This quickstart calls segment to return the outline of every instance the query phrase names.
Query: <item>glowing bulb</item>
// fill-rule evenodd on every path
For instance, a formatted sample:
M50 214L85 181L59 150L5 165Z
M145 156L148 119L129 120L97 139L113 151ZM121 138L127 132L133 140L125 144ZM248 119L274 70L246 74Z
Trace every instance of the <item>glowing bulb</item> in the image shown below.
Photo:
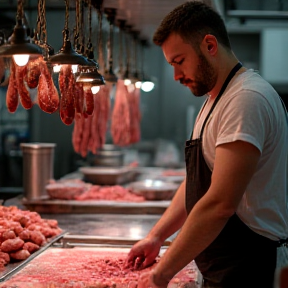
M55 73L59 73L61 69L61 65L56 65L54 66L53 67L53 72Z
M17 54L13 55L14 60L17 65L20 66L24 66L28 63L29 59L29 55L23 54Z
M78 69L78 65L72 65L72 71L74 74L77 73Z
M135 87L139 89L141 88L142 84L142 82L141 81L137 81L135 84Z
M127 86L127 89L129 93L131 93L135 90L135 86L132 84L131 84Z
M131 84L131 80L129 79L125 79L124 81L124 85L128 86L129 85Z
M91 90L94 95L98 93L100 89L100 86L93 86L92 85Z
M155 86L153 82L149 81L146 81L142 83L141 88L144 92L150 92L154 87Z

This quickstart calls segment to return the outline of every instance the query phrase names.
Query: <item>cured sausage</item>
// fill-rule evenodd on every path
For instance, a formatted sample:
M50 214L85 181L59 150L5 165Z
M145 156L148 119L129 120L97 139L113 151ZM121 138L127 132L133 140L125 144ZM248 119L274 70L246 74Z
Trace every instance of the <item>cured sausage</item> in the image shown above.
M31 109L33 105L33 103L30 97L29 91L28 90L25 85L24 78L27 71L27 66L20 66L16 65L16 80L18 92L20 97L20 101L24 109Z
M90 87L84 87L84 113L89 116L93 115L94 109L94 96L92 92Z
M81 142L82 138L82 134L85 127L84 128L85 119L83 115L79 113L76 113L74 121L74 126L72 136L72 143L74 150L76 153L80 153Z
M54 84L52 77L46 64L44 60L40 61L39 60L39 65L41 73L40 78L39 76L38 95L38 103L39 107L45 112L51 114L58 110L59 104L59 97L57 89Z
M92 117L93 116L87 116L89 117L85 118L84 119L85 130L84 128L83 131L80 148L80 153L83 158L87 156L89 140L91 136Z
M30 60L27 65L27 72L25 76L25 80L27 84L30 89L36 88L38 86L39 78L41 73L39 63L43 61L43 59L42 57L38 57L38 58Z
M113 140L114 144L120 146L126 146L130 144L131 138L130 127L131 119L128 100L127 99L127 95L128 93L127 88L124 84L124 80L118 79L117 83L114 108L112 113L111 128L111 133Z
M139 142L141 137L140 126L141 115L140 110L140 90L139 88L135 88L132 92L128 92L127 96L128 98L129 108L131 120L130 127L130 144Z
M16 69L14 61L11 61L10 66L10 74L8 87L6 97L6 104L7 108L10 113L13 113L17 110L19 102L19 98L16 80Z
M71 65L62 65L59 75L59 86L61 95L60 106L60 116L63 123L67 125L71 125L73 122L75 116L74 97L74 91L75 81Z
M76 82L75 86L74 95L75 112L81 114L82 114L84 110L83 104L84 106L84 97L83 84L80 82Z

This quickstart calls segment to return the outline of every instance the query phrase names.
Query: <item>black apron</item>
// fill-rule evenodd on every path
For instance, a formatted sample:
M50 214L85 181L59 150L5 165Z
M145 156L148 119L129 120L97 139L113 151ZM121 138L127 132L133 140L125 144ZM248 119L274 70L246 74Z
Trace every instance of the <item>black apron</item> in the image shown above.
M235 213L229 220L217 238L201 253L194 259L203 276L203 287L216 288L272 288L274 279L274 271L276 267L277 247L273 241L256 233L243 223ZM185 153L186 171L187 175L186 180L186 209L188 215L193 207L200 198L206 193L210 186L212 173L206 163L202 151L202 137L205 126L212 112L230 81L238 70L243 66L239 62L231 71L224 83L209 112L202 126L199 139L192 139L193 132L190 140L186 141Z

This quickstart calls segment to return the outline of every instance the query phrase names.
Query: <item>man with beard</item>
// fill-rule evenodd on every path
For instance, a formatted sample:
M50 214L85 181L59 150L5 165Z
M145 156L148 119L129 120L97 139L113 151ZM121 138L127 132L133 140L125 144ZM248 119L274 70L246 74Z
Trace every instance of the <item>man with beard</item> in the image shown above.
M144 239L135 244L128 254L127 265L142 269L152 264L158 254L163 241L178 231L177 237L152 271L143 275L138 287L165 288L173 276L194 259L203 276L203 287L224 288L273 288L275 270L280 260L279 256L287 251L288 226L286 165L287 161L288 134L286 109L279 96L273 87L252 70L244 68L232 51L224 22L218 13L202 2L190 1L176 8L165 17L154 36L153 41L162 48L165 58L174 67L174 79L188 87L194 95L207 97L197 117L191 137L186 143L185 154L187 175L164 214ZM282 265L288 264L287 260Z

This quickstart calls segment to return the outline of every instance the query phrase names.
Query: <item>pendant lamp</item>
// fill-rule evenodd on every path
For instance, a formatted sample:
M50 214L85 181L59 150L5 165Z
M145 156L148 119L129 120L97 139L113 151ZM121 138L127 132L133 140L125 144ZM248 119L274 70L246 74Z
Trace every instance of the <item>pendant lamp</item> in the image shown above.
M88 62L88 66L81 66L79 76L76 78L76 82L93 83L93 86L98 86L103 85L105 84L104 77L98 72L99 66L97 62L94 58L94 55L92 42L91 37L92 39L92 11L91 0L88 0L89 14L88 13L89 29L89 34L87 47L86 54Z
M108 69L105 70L104 77L105 81L111 83L117 83L118 78L117 77L113 71L113 33L114 23L116 15L116 9L114 8L105 8L104 11L105 15L106 14L108 22L109 22L109 37L107 45L107 51Z
M49 62L54 65L70 64L71 65L88 65L88 62L86 58L82 55L76 52L72 46L70 39L68 24L69 20L69 0L65 0L66 7L65 20L65 26L63 32L62 30L63 36L63 43L62 47L57 54L54 55L49 58Z
M0 47L0 57L9 57L13 56L14 59L17 65L22 66L26 65L30 57L36 58L42 55L42 49L38 45L31 43L31 40L27 33L27 28L24 23L23 18L24 20L23 2L22 0L18 0L16 20L16 24L12 34L9 38L7 43L1 46Z

